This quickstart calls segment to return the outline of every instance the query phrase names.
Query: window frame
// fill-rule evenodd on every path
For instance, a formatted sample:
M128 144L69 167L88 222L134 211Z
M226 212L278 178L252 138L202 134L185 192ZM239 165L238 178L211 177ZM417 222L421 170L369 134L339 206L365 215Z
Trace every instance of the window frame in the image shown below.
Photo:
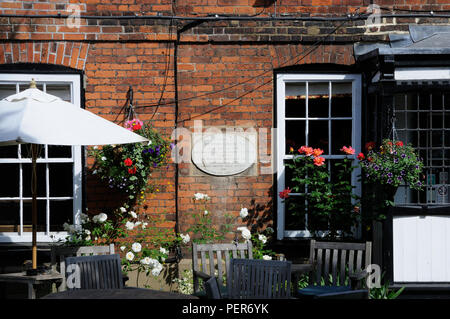
M285 230L285 206L282 199L278 195L285 187L285 171L284 160L292 158L294 156L285 154L286 138L286 126L285 128L286 119L291 119L285 117L285 107L286 83L311 82L352 82L352 146L356 151L353 156L354 160L361 149L361 138L362 134L361 125L362 99L362 82L360 74L344 74L322 73L287 73L283 74L276 74L276 123L277 127L276 160L276 179L277 217L277 239L280 240L287 238L311 238L311 233L307 230ZM359 196L361 195L361 185L357 178L360 174L360 168L358 167L352 172L352 184L356 186L354 193ZM322 155L326 160L331 159L342 159L346 155ZM356 231L356 236L360 238L361 232L360 226ZM308 125L305 125L305 135L308 130ZM305 119L309 119L307 113ZM334 118L330 116L329 120Z
M72 104L82 108L81 97L81 83L80 74L56 74L34 73L0 73L0 84L15 84L19 82L28 84L33 78L38 85L42 82L49 84L70 84ZM72 157L65 159L37 159L37 163L73 163L73 193L72 197L56 197L59 199L73 199L73 221L77 226L81 223L82 201L82 177L83 173L82 164L82 146L72 146ZM32 232L23 232L23 201L26 197L22 196L23 181L20 179L19 184L20 192L18 197L2 197L8 200L19 200L22 204L19 212L20 216L20 225L19 232L0 232L0 243L27 243L32 241ZM50 231L49 216L49 202L53 197L49 196L48 187L48 179L49 173L47 167L46 172L47 179L46 184L47 185L46 196L37 198L46 200L46 232L37 232L37 241L47 243L65 239L69 234L65 231ZM31 163L31 159L0 159L0 163Z

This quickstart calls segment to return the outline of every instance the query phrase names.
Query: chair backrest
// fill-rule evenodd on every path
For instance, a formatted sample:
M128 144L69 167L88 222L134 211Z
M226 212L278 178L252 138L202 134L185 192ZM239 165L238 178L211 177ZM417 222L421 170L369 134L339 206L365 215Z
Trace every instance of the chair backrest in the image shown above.
M66 279L65 272L66 268L65 261L66 257L81 256L111 255L115 253L115 252L114 243L107 246L82 246L78 247L62 246L51 246L51 266L53 271L60 272L63 278L63 281L58 290L63 292L66 288L65 277Z
M310 254L310 261L315 267L314 275L310 277L310 284L320 285L323 278L325 285L332 285L339 286L350 285L348 275L356 273L366 269L367 266L371 264L371 242L361 243L329 242L318 242L311 239Z
M228 297L232 299L283 299L290 298L291 280L291 261L264 260L232 259L230 266L230 271L227 276L227 287Z
M69 275L76 281L78 278L76 277L79 273L79 285L68 285L68 289L123 289L123 280L120 255L116 254L111 255L82 256L74 257L66 257L66 281Z
M251 241L236 244L235 243L225 244L199 244L193 243L192 250L193 278L194 292L199 292L199 279L196 273L200 271L211 276L216 276L218 281L219 285L223 285L223 277L227 274L231 258L244 258L253 259L253 249ZM215 273L217 266L217 277Z

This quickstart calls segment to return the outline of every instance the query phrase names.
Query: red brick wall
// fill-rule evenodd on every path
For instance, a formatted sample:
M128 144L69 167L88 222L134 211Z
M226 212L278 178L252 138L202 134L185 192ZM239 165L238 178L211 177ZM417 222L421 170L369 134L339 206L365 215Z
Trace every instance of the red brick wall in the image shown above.
M385 25L373 32L365 28L364 21L341 22L325 21L217 21L205 22L187 29L180 35L177 52L178 114L175 113L174 43L177 30L188 24L186 20L135 20L81 19L81 28L75 29L67 27L65 19L53 18L27 18L1 17L0 22L0 64L24 62L62 65L84 71L86 83L86 108L110 120L123 122L123 114L119 114L126 102L126 94L131 84L137 104L137 112L142 120L153 119L154 126L169 138L174 126L191 128L194 120L202 120L204 126L247 126L270 129L273 125L273 69L294 65L318 63L353 64L353 42L362 40L373 41L386 40L388 32L406 32L410 22L449 24L448 19L385 18ZM223 15L254 15L267 18L269 14L300 15L341 16L359 10L363 13L370 0L279 0L275 2L271 0L156 0L152 1L132 0L49 0L36 2L28 1L1 1L0 14L7 15L16 14L35 15L65 13L69 4L78 4L84 15L150 15L203 16L214 14ZM271 175L245 176L218 178L207 176L192 176L190 165L180 165L179 192L178 200L181 230L185 231L192 221L190 214L193 210L192 196L196 192L206 193L212 197L211 211L217 212L216 224L222 224L225 211L237 215L242 205L257 212L267 221L271 221L271 187L273 183ZM148 196L141 210L164 216L167 221L162 227L173 227L175 218L175 167L172 163L169 168L158 171L151 178L160 185L158 193ZM86 192L90 212L116 205L106 187L89 173ZM382 7L413 10L450 10L450 0L446 1L384 0L375 2ZM311 50L324 39L318 50ZM156 108L159 101L164 105ZM339 26L338 30L328 37Z

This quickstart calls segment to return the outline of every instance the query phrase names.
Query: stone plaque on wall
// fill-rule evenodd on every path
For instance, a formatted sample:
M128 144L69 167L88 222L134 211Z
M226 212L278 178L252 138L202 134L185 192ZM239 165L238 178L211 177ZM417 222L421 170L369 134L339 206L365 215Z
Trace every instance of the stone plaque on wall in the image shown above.
M219 176L230 176L240 174L247 170L255 164L257 159L256 135L242 132L224 132L219 131L212 133L205 133L194 135L191 155L193 164L201 171L210 175Z

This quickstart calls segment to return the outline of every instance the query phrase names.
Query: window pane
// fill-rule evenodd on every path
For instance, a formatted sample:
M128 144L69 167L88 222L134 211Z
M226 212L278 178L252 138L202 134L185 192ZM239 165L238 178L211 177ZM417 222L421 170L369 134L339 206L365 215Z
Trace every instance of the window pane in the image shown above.
M432 110L443 110L443 95L441 94L432 94Z
M72 147L70 146L60 146L48 145L48 158L71 158L72 156Z
M343 153L339 150L344 146L351 146L352 140L352 120L335 120L331 122L332 132L332 154L338 154L342 155Z
M417 110L417 106L418 102L417 94L415 93L410 93L406 94L406 110Z
M0 84L0 100L5 98L16 93L16 85L14 84Z
M30 83L25 83L27 84L20 84L19 87L19 92L21 92L25 90L30 88ZM37 89L41 90L42 92L43 88L43 84L41 83L37 83L36 85Z
M327 118L329 117L329 82L321 83L311 83L310 81L308 89L309 94L308 97L308 117L312 117L314 118L318 117Z
M66 222L73 225L73 200L65 200L63 201L50 201L50 231L62 231L64 230L62 225Z
M55 164L51 163L53 164L49 164L50 182L50 197L69 197L73 196L73 165L70 163L61 163Z
M292 98L286 99L285 104L286 108L285 115L287 117L297 117L302 118L306 117L306 101L304 96L301 98Z
M292 181L293 177L293 169L290 168L285 165L285 188L289 188L288 187L292 190L295 184L297 184ZM284 163L287 164L293 164L293 161L291 160L285 160ZM303 188L298 191L299 193L303 193L305 191L304 188Z
M286 117L306 117L306 83L287 83L286 86L286 92L285 103L286 107L285 114Z
M406 99L405 94L398 94L394 96L394 104L395 110L405 110Z
M0 164L0 174L1 178L0 187L0 197L19 197L19 164Z
M19 202L4 201L0 201L0 232L19 232L20 228Z
M331 109L331 117L352 117L352 82L346 83L337 82L332 84L332 88Z
M286 149L285 151L287 155L289 152L290 147L291 147L295 150L296 150L302 146L305 145L305 121L301 120L297 121L286 121Z
M410 129L417 129L418 127L418 115L419 114L415 113L408 112L407 114L406 112L407 122L407 128Z
M56 96L67 102L71 102L71 95L70 84L47 84L46 87L46 93Z
M442 129L443 127L443 118L442 113L435 113L433 114L432 115L432 119L431 128L436 129Z
M305 219L306 215L305 202L304 197L298 196L289 196L285 206L285 230L305 230Z
M14 146L0 146L0 158L12 158L17 159L18 157L18 146L16 145L12 145Z
M21 144L20 146L20 150L21 158L30 158L31 160L31 144ZM42 145L38 145L37 152L38 150L38 154L37 158L44 158L45 156L45 147Z
M429 111L431 109L430 105L430 98L431 98L430 94L426 93L422 93L424 94L419 94L419 110L425 110Z
M397 129L402 129L406 128L406 116L405 112L395 112L395 116L396 122L395 120L395 125Z
M444 106L444 110L449 111L450 111L450 94L446 93L447 94L444 94L443 102Z
M46 173L45 175L46 164L42 164L38 163L36 166L37 186L37 197L46 197ZM32 165L28 163L22 164L23 170L23 197L32 197L31 188L31 182L32 184L31 175Z
M37 200L37 223L38 227L37 228L39 232L47 231L46 230L46 201L44 200ZM23 210L23 215L24 227L23 225L24 232L31 232L32 230L32 205L31 200L24 202L23 206L24 212Z
M328 147L329 143L328 132L328 121L324 120L315 120L313 121L309 121L308 146L315 148L320 148L324 150L324 154L328 154Z

